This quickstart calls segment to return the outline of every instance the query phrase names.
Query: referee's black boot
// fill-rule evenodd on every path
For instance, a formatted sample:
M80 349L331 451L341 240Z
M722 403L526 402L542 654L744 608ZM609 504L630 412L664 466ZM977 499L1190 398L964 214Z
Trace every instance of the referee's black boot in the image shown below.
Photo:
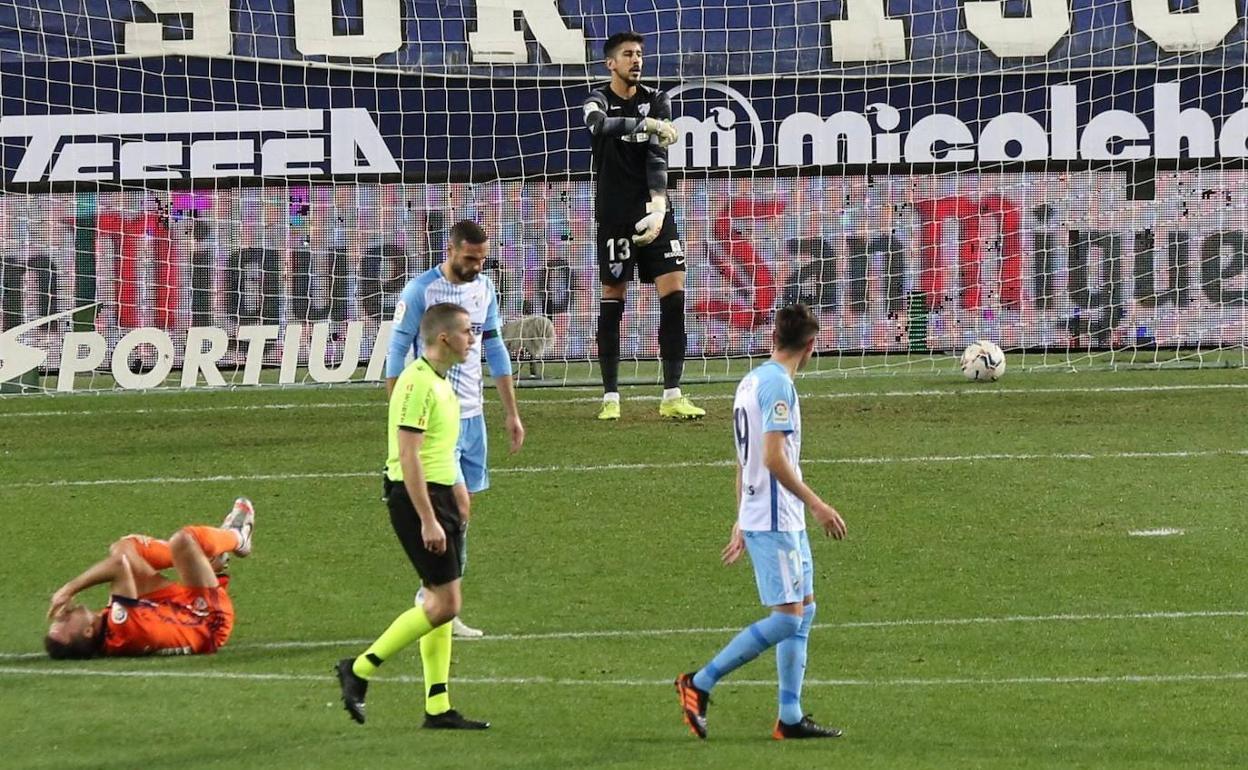
M772 735L776 740L822 738L839 738L844 733L838 728L822 726L812 720L809 715L805 715L798 723L790 724L777 720Z
M345 709L353 720L362 725L365 721L365 698L368 686L368 681L354 674L353 670L354 658L349 657L341 659L334 668L340 683L343 704Z
M426 713L423 728L428 729L469 730L483 730L491 727L489 722L467 719L457 711L452 709L440 714L434 715Z

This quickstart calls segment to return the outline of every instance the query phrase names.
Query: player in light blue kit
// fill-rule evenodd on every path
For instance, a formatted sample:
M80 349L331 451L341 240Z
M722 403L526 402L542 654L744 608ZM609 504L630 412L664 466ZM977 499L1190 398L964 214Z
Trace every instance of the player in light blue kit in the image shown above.
M779 683L779 716L772 733L775 739L840 737L840 729L820 726L803 713L800 698L805 671L808 638L815 611L811 554L804 515L807 508L827 535L843 540L847 530L839 514L803 482L800 466L801 414L793 377L810 361L819 324L807 306L795 303L776 312L771 359L748 373L737 388L732 417L738 458L736 485L739 512L728 544L722 552L724 564L732 564L748 549L762 603L771 608L771 615L745 628L699 672L681 674L675 682L686 724L698 738L706 738L706 713L710 692L721 679L775 645Z
M501 322L495 286L489 278L481 274L489 248L489 237L478 224L470 220L461 220L451 228L447 260L409 281L402 291L395 309L386 368L387 398L404 367L408 353L419 354L419 327L426 307L445 302L454 303L468 311L475 339L464 362L451 368L447 374L460 403L461 423L456 458L460 472L454 488L455 497L466 523L470 516L471 496L488 488L487 441L483 410L482 369L482 348L494 380L504 412L511 453L520 451L526 433L518 412L510 359L501 336ZM478 638L483 632L468 626L457 617L452 621L454 635L461 638Z

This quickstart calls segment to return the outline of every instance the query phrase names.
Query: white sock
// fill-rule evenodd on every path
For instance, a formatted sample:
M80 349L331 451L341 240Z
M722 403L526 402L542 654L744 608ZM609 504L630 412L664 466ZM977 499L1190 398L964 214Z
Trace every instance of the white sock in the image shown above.
M680 387L668 388L663 390L662 399L665 401L680 398L682 394Z
M620 396L618 392L607 392L609 393L604 393L603 400L604 403L609 402L620 402Z

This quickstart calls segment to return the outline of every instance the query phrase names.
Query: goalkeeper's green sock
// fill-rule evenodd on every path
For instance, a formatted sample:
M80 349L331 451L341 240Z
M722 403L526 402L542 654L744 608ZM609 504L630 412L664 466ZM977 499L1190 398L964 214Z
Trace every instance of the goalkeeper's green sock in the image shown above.
M396 618L392 623L363 654L355 659L352 669L354 674L367 680L383 662L415 641L429 633L434 627L420 605L406 611Z
M425 713L432 715L441 714L451 710L448 687L452 642L452 623L447 622L431 631L420 639L420 646L426 695Z

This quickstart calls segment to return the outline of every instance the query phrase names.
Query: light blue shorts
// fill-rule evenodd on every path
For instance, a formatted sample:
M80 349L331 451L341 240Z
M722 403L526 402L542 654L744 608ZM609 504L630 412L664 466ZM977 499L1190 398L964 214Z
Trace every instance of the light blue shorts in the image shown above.
M806 530L796 531L743 531L744 541L754 568L760 599L764 606L773 606L801 602L806 595L813 595L813 567L810 547Z
M489 488L489 477L487 465L487 438L484 414L461 419L459 436L455 451L455 458L458 468L457 483L464 483L470 493L477 493Z

